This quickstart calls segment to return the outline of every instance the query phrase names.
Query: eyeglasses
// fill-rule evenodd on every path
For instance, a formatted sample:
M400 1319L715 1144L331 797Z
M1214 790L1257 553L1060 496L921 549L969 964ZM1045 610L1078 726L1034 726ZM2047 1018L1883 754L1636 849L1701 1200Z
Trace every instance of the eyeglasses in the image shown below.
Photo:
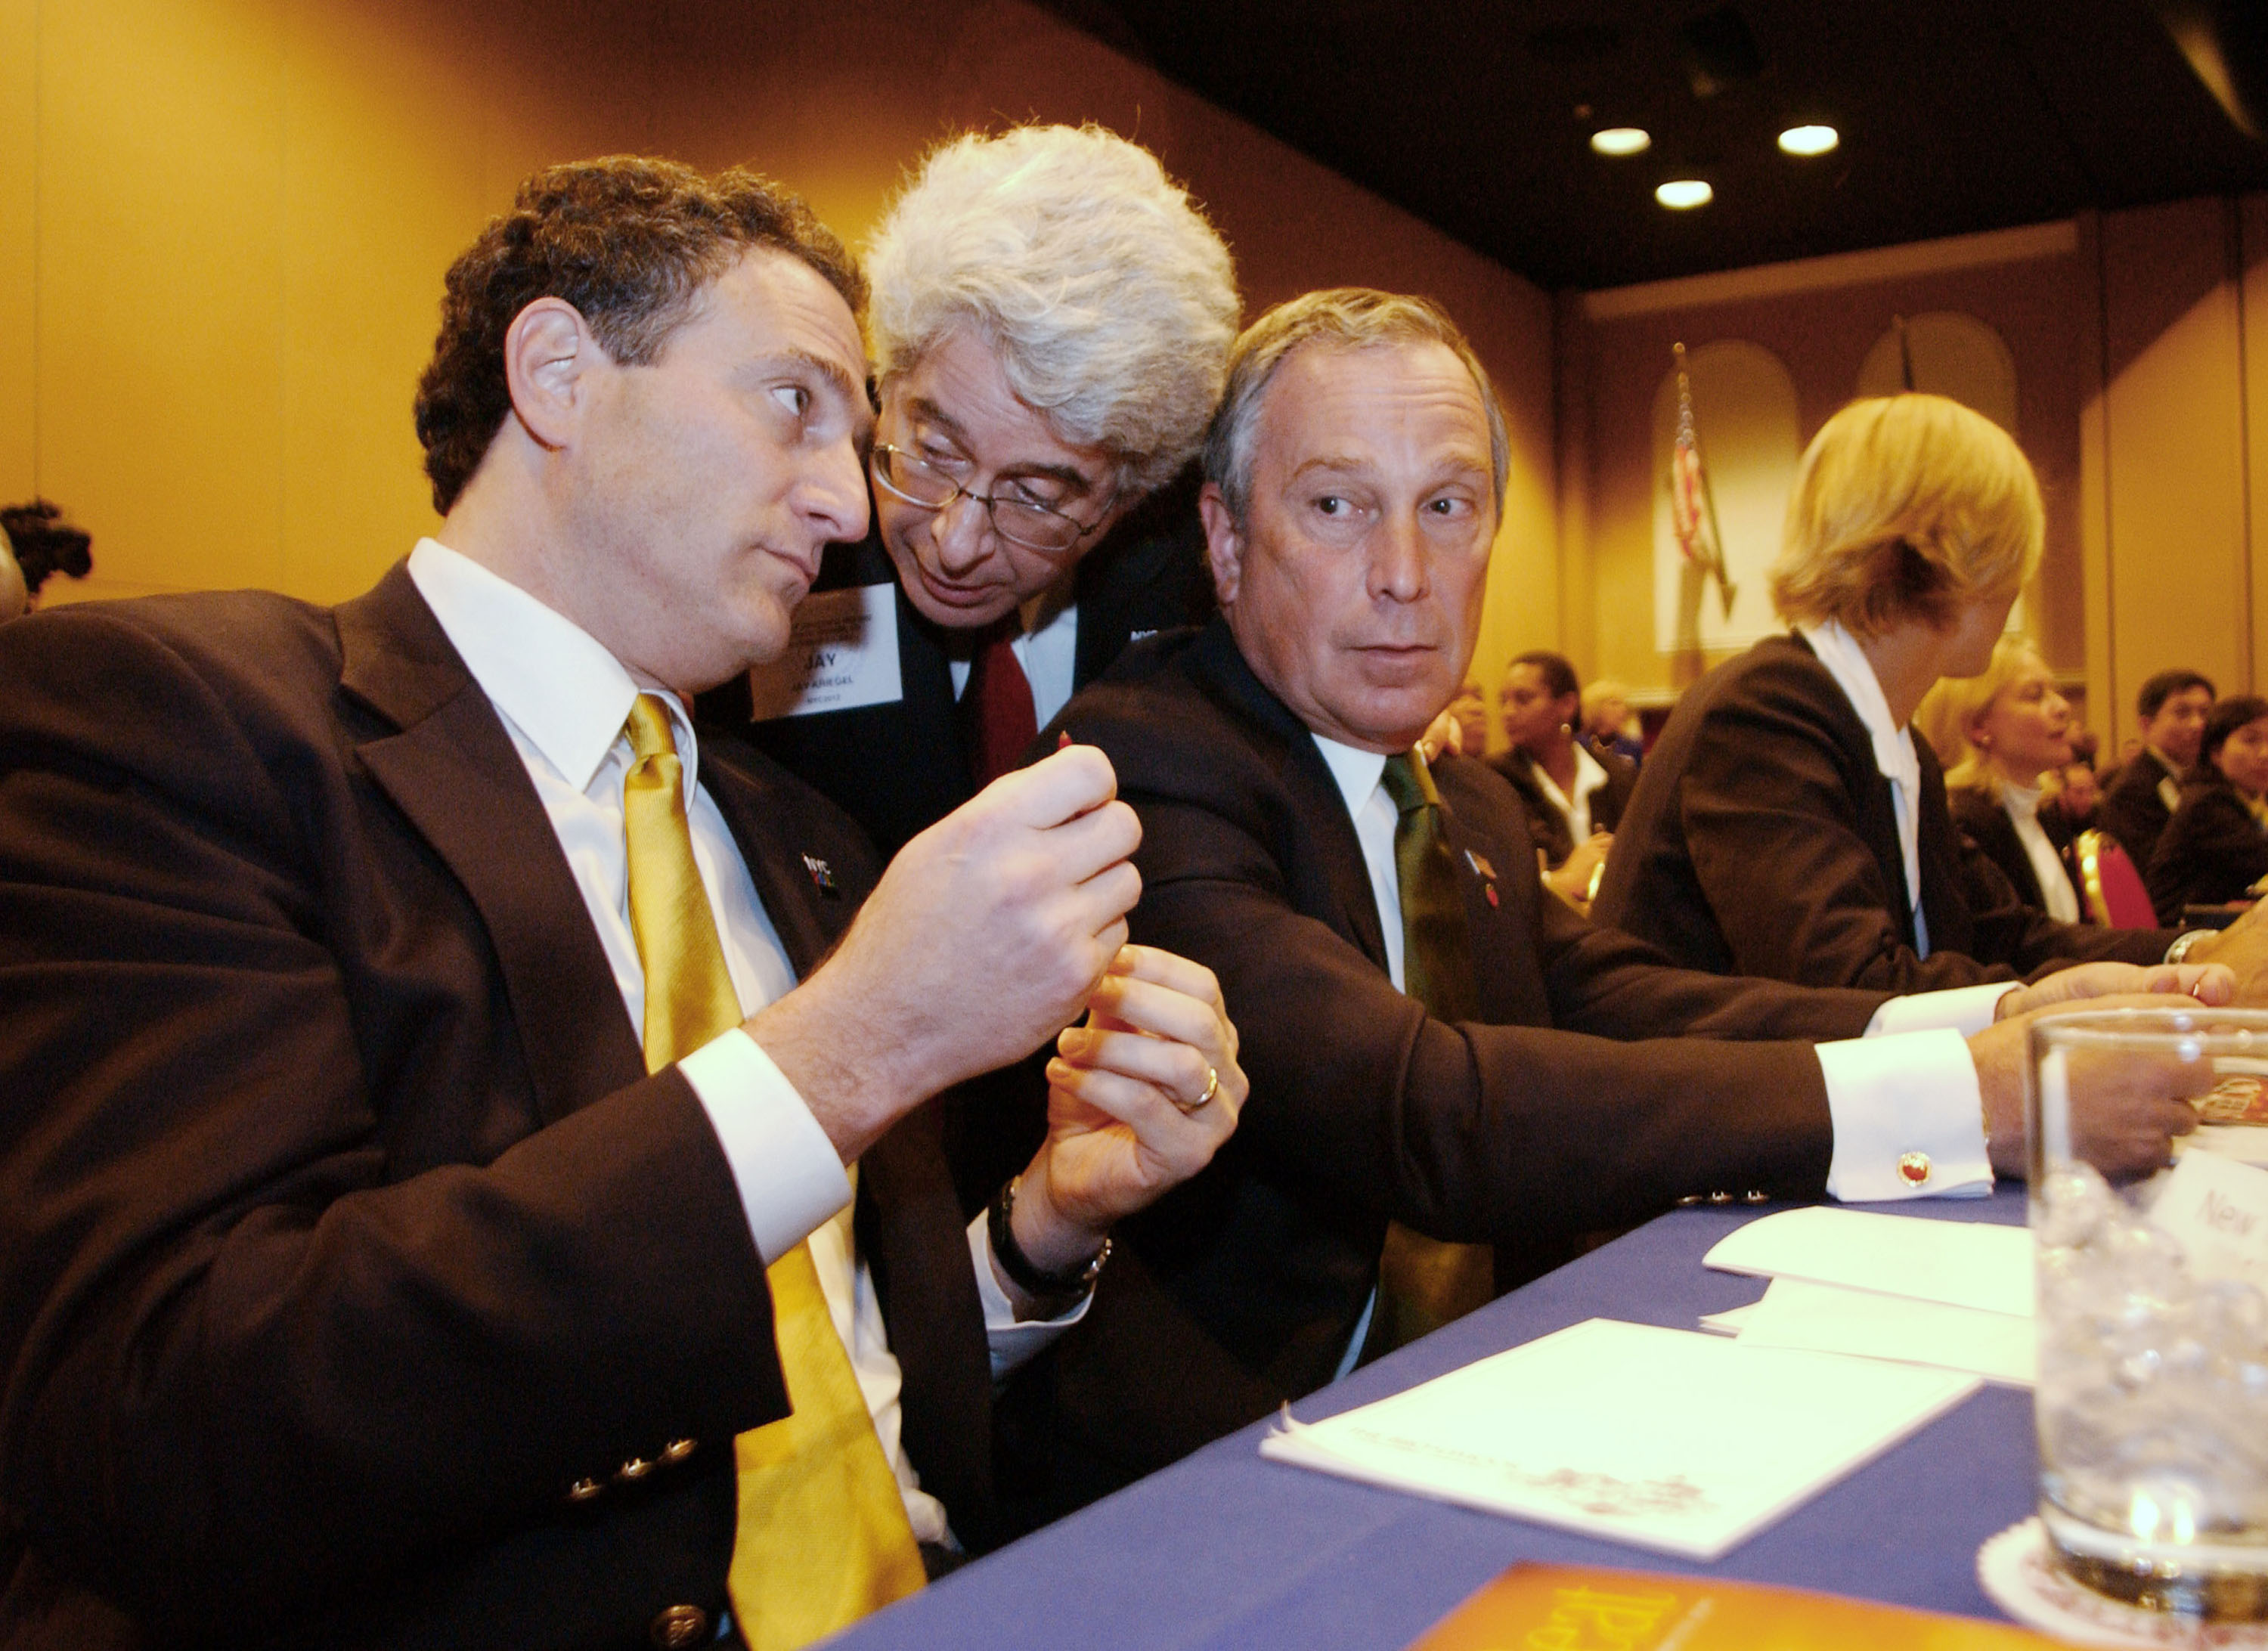
M887 443L876 443L873 451L873 471L877 483L891 494L917 507L934 512L963 495L984 505L992 527L1000 537L1025 548L1057 554L1070 550L1101 525L1101 519L1087 524L1037 502L1009 496L976 494L917 456Z

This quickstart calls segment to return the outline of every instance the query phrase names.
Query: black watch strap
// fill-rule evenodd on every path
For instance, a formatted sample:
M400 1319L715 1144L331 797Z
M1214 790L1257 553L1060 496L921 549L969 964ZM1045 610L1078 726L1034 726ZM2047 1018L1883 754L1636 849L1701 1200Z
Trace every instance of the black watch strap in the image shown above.
M1014 1238L1012 1220L1020 1176L1005 1183L989 1209L988 1228L992 1251L1006 1275L1024 1292L1039 1301L1069 1301L1091 1290L1112 1252L1112 1241L1106 1235L1101 1251L1080 1266L1063 1272L1048 1272L1038 1268L1023 1252Z

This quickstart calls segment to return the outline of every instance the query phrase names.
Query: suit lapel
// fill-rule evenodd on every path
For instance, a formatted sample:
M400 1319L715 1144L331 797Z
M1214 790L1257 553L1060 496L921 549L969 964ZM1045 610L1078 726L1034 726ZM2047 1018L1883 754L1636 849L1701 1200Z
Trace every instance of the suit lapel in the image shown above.
M828 845L789 843L780 826L786 814L770 792L778 782L737 758L738 753L704 745L700 767L700 785L715 801L743 857L759 896L799 980L814 969L845 926L865 889L851 883L849 867L836 867L818 851Z
M644 1074L644 1063L614 977L550 824L509 735L399 563L369 593L336 609L342 651L342 688L394 725L396 731L362 741L357 752L372 777L446 865L478 910L498 962L537 1096L538 1113L549 1122Z
M1249 671L1225 618L1216 618L1192 647L1194 669L1233 711L1271 733L1279 744L1276 771L1293 799L1293 815L1314 825L1316 851L1341 914L1341 925L1382 971L1388 964L1374 891L1344 795L1308 729Z

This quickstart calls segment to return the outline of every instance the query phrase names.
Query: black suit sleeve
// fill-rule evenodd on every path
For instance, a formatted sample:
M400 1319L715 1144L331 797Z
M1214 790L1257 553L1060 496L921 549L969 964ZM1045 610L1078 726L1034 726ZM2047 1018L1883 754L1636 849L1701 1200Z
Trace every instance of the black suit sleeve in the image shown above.
M1226 816L1190 802L1137 794L1130 799L1144 819L1144 898L1132 920L1137 938L1209 963L1238 1026L1253 1096L1241 1121L1239 1153L1336 1203L1383 1213L1441 1237L1508 1242L1626 1220L1695 1190L1761 1185L1788 1196L1815 1196L1823 1186L1831 1145L1822 1074L1808 1046L1662 1038L1723 1013L1728 1028L1742 1018L1734 1000L1746 984L1683 974L1665 994L1632 944L1552 932L1549 939L1572 1017L1605 1033L1624 1033L1642 1022L1658 1041L1637 1043L1543 1026L1442 1023L1395 988L1379 967L1329 925L1295 911L1269 849ZM1530 875L1520 892L1528 924L1554 906Z
M376 803L286 720L228 701L211 666L114 620L24 622L0 642L0 1501L80 1580L177 1637L284 1622L314 1602L376 1587L413 1560L566 1515L568 1486L686 1437L702 1441L695 1473L730 1461L732 1434L785 1411L764 1279L729 1172L699 1102L676 1072L628 1081L556 1120L534 1117L525 1065L482 935L448 877L409 834L360 833L348 816ZM398 871L430 898L356 908L339 888Z
M2006 896L1992 910L1971 910L1958 883L1959 864L1933 865L1932 844L1957 857L1949 822L1922 822L1923 886L1948 932L1933 932L1930 955L1918 956L1899 911L1907 892L1889 881L1869 834L1894 840L1889 787L1874 768L1871 753L1845 749L1829 732L1821 709L1817 668L1806 662L1751 673L1741 691L1711 703L1692 747L1675 803L1698 889L1730 949L1733 971L1806 984L1846 986L1904 994L2006 980L2088 956L2155 962L2166 937L2058 924ZM1919 809L1944 808L1926 758ZM1999 895L2006 879L1988 884Z

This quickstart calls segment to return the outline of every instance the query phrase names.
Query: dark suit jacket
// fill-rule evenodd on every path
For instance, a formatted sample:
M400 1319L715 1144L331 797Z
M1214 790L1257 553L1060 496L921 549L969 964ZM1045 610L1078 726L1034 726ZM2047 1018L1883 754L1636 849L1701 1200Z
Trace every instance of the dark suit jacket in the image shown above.
M949 670L958 638L922 617L899 588L895 593L902 696L900 703L765 721L750 731L755 744L850 814L887 856L971 796L974 792ZM1098 676L1134 637L1200 622L1213 609L1193 472L1141 503L1080 563L1077 575L1075 688ZM830 548L814 590L896 582L895 571L877 535L858 545ZM703 697L704 716L745 724L750 712L743 681Z
M4 1643L642 1646L657 1610L678 1602L718 1611L735 1517L732 1436L785 1412L764 1272L707 1115L674 1067L651 1077L580 896L512 741L400 566L367 595L332 611L254 593L89 605L32 617L0 632L0 1501L23 1546L0 1609ZM927 1483L980 1535L988 1513L987 1354L958 1211L924 1111L865 1159L858 1222L906 1375L906 1442ZM869 854L840 814L758 755L721 737L703 743L701 769L792 959L807 969L836 938L873 874ZM698 1441L686 1463L619 1485L615 1470L683 1438ZM801 853L831 861L840 897L816 891ZM564 1493L587 1476L609 1489L578 1507Z
M2169 822L2146 870L2146 883L2161 922L2179 923L2184 904L2212 904L2245 898L2251 883L2268 874L2268 837L2236 789L2216 774L2183 785L2180 805Z
M2009 899L1978 910L1970 905L1940 768L1926 741L1917 741L1921 778L1917 813L1923 911L1932 951L1919 957L1889 782L1879 773L1869 734L1838 684L1799 636L1769 638L1687 689L1647 758L1617 834L1592 917L1650 942L1690 968L1909 993L2036 974L2082 959L2157 962L2174 935L2058 924Z
M1525 814L1513 791L1481 761L1451 758L1437 769L1471 932L1482 1013L1472 1023L1443 1024L1391 985L1375 900L1346 806L1306 727L1250 674L1222 620L1138 646L1067 709L1058 726L1105 749L1144 828L1134 938L1201 961L1218 974L1252 1087L1238 1131L1207 1169L1123 1226L1089 1318L1049 1359L1059 1402L1057 1463L1096 1463L1089 1493L1152 1467L1324 1382L1344 1351L1373 1284L1389 1219L1439 1235L1529 1250L1565 1235L1638 1220L1690 1193L1761 1190L1780 1197L1816 1197L1830 1165L1830 1131L1819 1064L1807 1043L1727 1041L1856 1036L1882 999L1877 994L1806 991L1673 969L1625 936L1593 929L1540 887Z
M1521 794L1537 846L1544 851L1547 865L1557 869L1575 847L1567 820L1550 800L1537 780L1535 763L1528 752L1517 748L1488 758L1486 763L1506 778ZM1591 795L1590 817L1593 830L1614 831L1638 783L1638 765L1615 752L1590 747L1590 753L1606 771L1607 783Z
M2136 866L2146 868L2151 864L2158 840L2172 814L2159 790L2160 782L2171 777L2163 763L2146 747L2121 766L2104 792L2098 811L2099 827L2120 843Z
M1995 796L1974 786L1948 787L1947 794L1950 816L1963 842L1983 855L2005 878L2016 898L2028 908L2044 912L2047 903L2027 851L2005 806ZM2071 874L2067 857L2075 835L2051 810L2043 808L2036 817L2058 856L2066 857L2066 875ZM2073 876L2073 888L2076 895L2079 881Z

